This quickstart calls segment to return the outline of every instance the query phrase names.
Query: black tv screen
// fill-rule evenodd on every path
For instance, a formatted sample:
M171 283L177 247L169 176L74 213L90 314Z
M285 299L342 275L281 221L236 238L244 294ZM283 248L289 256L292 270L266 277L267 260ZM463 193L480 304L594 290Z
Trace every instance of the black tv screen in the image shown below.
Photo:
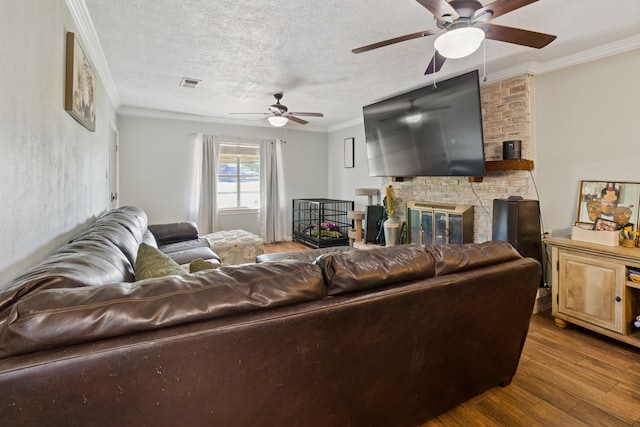
M424 176L484 176L485 170L484 147L478 70L471 72L418 89L363 107L364 122L369 172L369 176L392 176L401 177Z

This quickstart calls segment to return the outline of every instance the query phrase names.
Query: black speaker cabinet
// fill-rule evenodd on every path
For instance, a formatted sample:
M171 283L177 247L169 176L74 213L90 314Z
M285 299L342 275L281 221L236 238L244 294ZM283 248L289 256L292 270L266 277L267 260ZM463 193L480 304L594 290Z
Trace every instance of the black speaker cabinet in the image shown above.
M365 243L380 243L378 236L382 226L382 219L384 212L384 208L380 205L370 205L366 206L365 215L365 235L364 237Z
M543 256L540 223L540 215L539 202L536 200L526 200L519 197L511 197L507 199L494 199L493 204L493 218L492 239L510 242L520 254L525 257L531 257L537 260L543 265Z

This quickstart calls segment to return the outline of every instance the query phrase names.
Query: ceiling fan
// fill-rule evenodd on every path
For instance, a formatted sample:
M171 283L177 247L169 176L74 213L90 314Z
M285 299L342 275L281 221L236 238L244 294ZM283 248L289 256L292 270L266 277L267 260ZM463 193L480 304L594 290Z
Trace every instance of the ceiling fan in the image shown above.
M233 114L259 114L268 115L267 119L272 126L279 127L284 126L289 120L303 125L309 122L296 116L324 117L323 113L301 112L289 112L287 107L279 102L283 98L283 93L277 93L273 95L276 99L276 103L269 106L268 108L270 112L266 113L230 113Z
M484 38L506 42L539 49L544 47L556 39L556 36L542 33L488 23L488 21L535 2L539 0L496 0L484 7L478 0L415 0L421 5L430 11L436 19L437 30L428 30L397 37L351 50L356 54L393 44L409 40L439 34L434 43L436 51L425 71L425 75L439 71L447 58L461 58L474 52L480 45Z

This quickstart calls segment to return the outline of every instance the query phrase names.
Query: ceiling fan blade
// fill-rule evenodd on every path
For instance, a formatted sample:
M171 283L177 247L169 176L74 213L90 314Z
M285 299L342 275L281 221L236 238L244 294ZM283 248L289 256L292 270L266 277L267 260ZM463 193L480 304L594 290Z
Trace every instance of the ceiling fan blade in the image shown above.
M446 60L447 59L436 51L429 64L424 74L426 75L431 74L435 72L439 72Z
M484 30L486 39L496 40L520 45L539 49L544 47L556 39L557 36L531 31L508 27L487 23L477 24L476 26Z
M308 122L304 120L297 117L291 115L287 115L286 118L300 124L307 124Z
M352 53L356 54L368 51L389 45L409 40L423 37L439 33L441 30L427 30L418 32L397 37L383 41L360 47L352 50Z
M447 1L443 0L415 0L420 4L427 9L437 18L443 20L450 20L451 22L459 18L459 15L455 9Z
M228 114L243 115L269 115L272 113L230 113Z
M320 117L324 117L323 113L302 112L290 112L288 113L289 115L302 116Z
M479 9L475 12L474 16L479 18L480 17L487 12L491 12L491 16L486 19L492 19L533 3L537 2L539 0L497 0Z

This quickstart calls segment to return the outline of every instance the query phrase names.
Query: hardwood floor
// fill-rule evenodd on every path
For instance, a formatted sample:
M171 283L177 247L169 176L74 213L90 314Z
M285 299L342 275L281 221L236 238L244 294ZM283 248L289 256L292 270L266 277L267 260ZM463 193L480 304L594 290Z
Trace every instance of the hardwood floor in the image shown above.
M549 311L533 315L517 374L508 387L496 387L426 423L421 427L446 426L560 426L566 427L581 426L640 426L640 350L617 342L580 328L571 326L564 330L556 327Z
M556 328L549 310L532 316L529 332L517 372L511 384L506 387L495 387L421 426L426 427L453 426L560 426L564 427L585 426L629 426L640 427L640 349L625 345L587 330L574 326L563 329ZM265 253L307 250L307 246L292 242L265 245Z
M290 252L300 251L307 250L311 249L311 248L303 244L291 241L282 242L267 244L264 245L264 253L267 254L271 253Z

